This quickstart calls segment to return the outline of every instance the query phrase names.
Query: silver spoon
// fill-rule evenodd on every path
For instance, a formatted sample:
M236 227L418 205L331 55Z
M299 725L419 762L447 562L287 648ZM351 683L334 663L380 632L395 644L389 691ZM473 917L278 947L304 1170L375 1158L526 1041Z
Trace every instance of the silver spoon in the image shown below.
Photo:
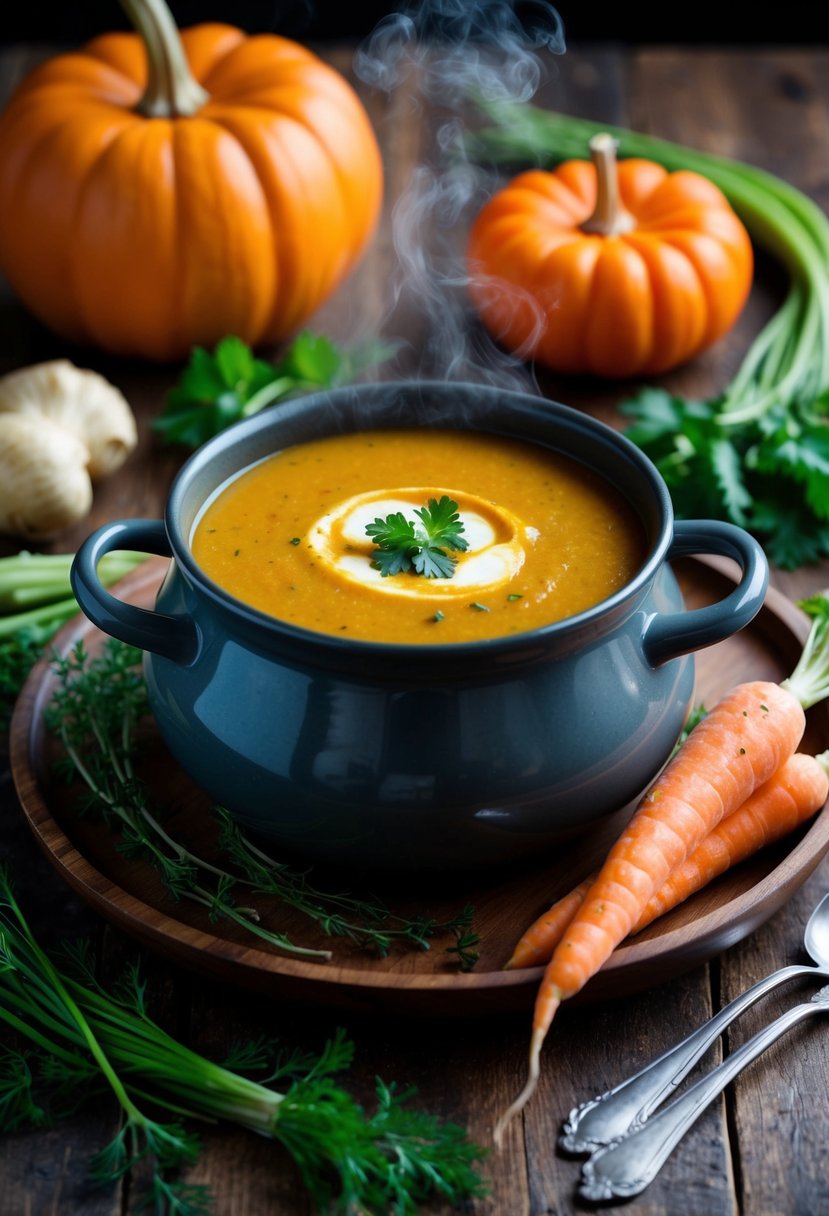
M810 1015L829 1011L829 985L815 994L809 1002L790 1009L740 1047L737 1051L672 1102L655 1114L651 1120L635 1128L627 1135L600 1149L583 1165L580 1195L591 1200L625 1199L639 1194L654 1178L675 1146L707 1106L743 1069L790 1028Z
M559 1142L561 1148L573 1154L587 1154L626 1134L646 1121L659 1104L673 1092L694 1065L721 1033L739 1014L783 982L799 976L829 977L829 892L813 910L804 933L805 948L815 965L793 965L782 968L749 988L682 1041L613 1089L574 1108L565 1122Z

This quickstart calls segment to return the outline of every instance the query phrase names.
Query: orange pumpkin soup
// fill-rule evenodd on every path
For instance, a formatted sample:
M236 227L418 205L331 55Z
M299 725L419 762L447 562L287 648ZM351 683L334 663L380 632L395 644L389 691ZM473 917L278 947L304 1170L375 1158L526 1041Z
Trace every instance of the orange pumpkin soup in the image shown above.
M403 430L365 432L329 437L282 450L233 477L208 503L194 527L191 550L204 573L236 598L279 619L316 631L365 640L421 644L470 641L524 632L587 610L626 584L645 560L645 542L640 522L622 496L603 479L579 463L535 445L476 432ZM395 514L417 526L420 511L445 499L456 516L454 535L463 538L457 550L443 544L442 552L450 559L448 574L429 577L410 567L388 575L378 568L378 547L366 528Z

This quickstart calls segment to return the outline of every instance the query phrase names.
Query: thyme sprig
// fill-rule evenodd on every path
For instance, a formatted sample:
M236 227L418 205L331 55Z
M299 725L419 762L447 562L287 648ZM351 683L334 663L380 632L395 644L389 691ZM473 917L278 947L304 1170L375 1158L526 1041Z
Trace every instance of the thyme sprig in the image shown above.
M148 712L146 687L137 665L138 651L122 644L107 645L99 661L89 662L82 643L78 643L68 654L53 658L58 684L46 714L47 727L60 739L66 754L67 775L81 777L89 792L85 807L98 809L109 826L117 826L121 835L120 849L126 856L143 856L151 861L170 893L206 907L212 921L225 917L280 950L307 957L328 960L331 952L299 946L284 935L260 926L257 910L235 904L232 892L238 881L233 875L190 851L168 833L151 804L148 790L135 774L136 725Z
M459 1128L406 1105L412 1094L377 1080L377 1108L370 1115L333 1078L351 1064L354 1046L337 1030L317 1059L292 1058L296 1078L283 1092L212 1062L169 1035L149 1015L144 984L136 967L129 968L114 993L106 990L96 981L92 957L84 951L75 954L81 978L56 966L35 939L14 896L7 871L0 868L0 1020L33 1046L27 1052L7 1048L0 1057L0 1131L31 1121L41 1125L49 1116L35 1092L37 1082L60 1095L71 1077L84 1097L99 1091L100 1082L116 1096L125 1118L113 1141L92 1158L92 1176L100 1183L114 1183L141 1162L151 1169L148 1202L155 1212L199 1216L209 1211L209 1192L178 1177L178 1171L198 1157L200 1143L181 1121L189 1118L226 1120L282 1143L292 1156L315 1206L352 1215L359 1212L415 1213L420 1202L435 1195L452 1204L484 1191L475 1166L485 1153ZM172 1116L168 1123L147 1115L145 1101ZM262 1063L261 1043L253 1043L247 1063Z
M386 957L394 943L404 943L423 950L430 950L430 939L440 932L466 933L472 921L473 908L468 904L455 916L444 922L427 915L409 918L393 914L376 896L357 897L345 892L322 892L310 883L307 875L275 860L246 837L237 822L225 808L216 807L213 812L220 825L219 843L223 855L236 864L256 893L276 896L285 903L311 917L327 934L343 937L362 947L372 948L382 957ZM449 952L456 953L457 944Z
M67 654L55 657L56 689L46 714L47 726L61 741L66 756L62 766L68 779L79 777L88 789L83 808L98 812L119 834L119 849L126 855L148 859L171 894L203 905L214 920L225 916L280 950L326 961L331 952L304 947L260 925L257 909L234 902L240 887L252 897L266 894L303 913L328 935L341 937L384 958L395 944L427 950L436 934L454 933L456 945L450 948L464 970L472 964L469 952L458 953L457 942L469 935L473 910L468 906L444 922L428 916L406 917L392 913L377 897L322 890L311 882L308 872L274 859L248 838L225 808L215 806L213 813L219 827L218 846L224 865L206 860L169 833L164 812L135 772L139 726L149 713L146 685L138 663L139 651L111 638L97 657L91 658L80 643Z

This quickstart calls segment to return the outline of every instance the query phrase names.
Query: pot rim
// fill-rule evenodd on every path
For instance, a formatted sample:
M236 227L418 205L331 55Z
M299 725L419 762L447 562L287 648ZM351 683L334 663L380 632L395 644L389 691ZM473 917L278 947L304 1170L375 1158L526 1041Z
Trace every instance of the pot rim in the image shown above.
M534 645L571 644L573 636L583 631L598 637L602 621L610 628L626 605L632 606L660 569L672 541L674 513L667 485L651 460L620 431L572 406L508 388L457 381L404 380L355 384L308 394L266 409L223 430L196 450L178 470L169 492L164 518L173 558L193 586L219 609L254 629L264 641L281 640L335 656L397 656L424 660L509 655ZM182 502L194 477L220 454L292 419L325 408L332 409L358 395L369 399L390 392L437 396L468 388L491 405L505 403L516 418L528 411L553 423L565 434L585 433L589 439L617 451L621 460L633 465L644 484L650 489L662 526L638 572L622 587L590 608L566 618L517 633L463 642L405 643L349 638L304 628L245 604L211 579L198 565L182 526ZM473 419L448 419L444 427L438 419L425 425L407 417L401 425L413 429L472 429L485 433L505 435L545 447L539 438L491 426L475 424ZM266 456L242 460L231 473L217 481L210 493L214 492ZM394 422L375 423L343 427L343 432L394 426ZM545 445L591 468L586 459L552 443ZM645 525L644 512L626 495L641 521ZM613 486L614 482L604 471L593 469ZM289 443L273 448L273 454L293 445ZM339 433L331 428L324 435Z

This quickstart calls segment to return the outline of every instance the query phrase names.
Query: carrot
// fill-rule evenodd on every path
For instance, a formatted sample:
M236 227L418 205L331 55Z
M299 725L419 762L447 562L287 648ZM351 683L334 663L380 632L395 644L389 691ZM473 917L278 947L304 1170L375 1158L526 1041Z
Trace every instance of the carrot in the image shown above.
M504 969L523 969L548 963L553 951L564 934L598 875L597 869L591 873L567 894L557 901L530 925L517 944Z
M622 836L611 849L597 877L548 964L535 1003L529 1057L528 1078L524 1088L496 1125L495 1138L498 1143L508 1122L528 1101L537 1086L542 1045L560 1003L579 991L630 932L650 900L672 872L726 815L737 809L795 750L805 728L805 713L795 693L765 680L742 684L721 700L692 732L638 806Z
M637 933L732 867L762 848L780 839L804 822L823 806L829 796L829 750L816 757L797 752L787 759L778 771L736 810L724 818L697 847L690 856L673 871L660 889L652 898L631 931ZM546 964L597 876L597 871L585 879L533 923L519 941L504 969L520 969Z
M723 819L687 860L674 871L660 890L650 901L632 930L635 934L718 876L764 847L782 838L818 811L829 797L829 750L816 757L797 752L735 812Z

